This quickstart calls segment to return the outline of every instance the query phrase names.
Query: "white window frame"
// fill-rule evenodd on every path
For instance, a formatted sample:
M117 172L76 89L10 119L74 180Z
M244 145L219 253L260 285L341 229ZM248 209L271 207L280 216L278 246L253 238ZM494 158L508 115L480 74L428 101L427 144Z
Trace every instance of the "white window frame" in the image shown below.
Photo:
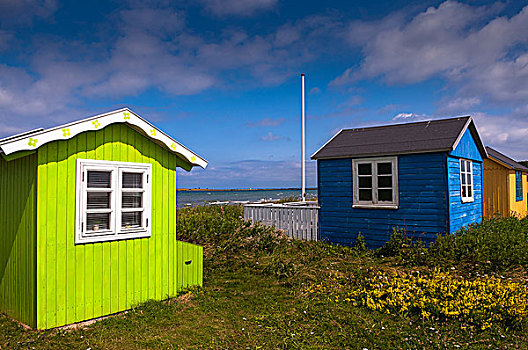
M353 182L353 208L363 208L386 209L398 209L399 205L398 176L398 160L396 156L392 157L372 158L354 159L352 160ZM391 162L392 174L392 201L378 201L377 163L386 163ZM359 201L359 182L358 165L361 164L371 164L372 174L372 201Z
M77 159L76 170L76 210L75 233L75 244L93 243L129 239L151 237L151 232L152 170L152 164L148 163L137 163L82 159ZM102 190L94 189L88 191L107 191L111 192L111 209L105 209L89 210L93 212L110 212L110 229L106 230L97 231L97 234L91 233L87 233L86 223L87 205L87 171L111 171L111 189ZM143 174L143 189L139 189L135 190L122 188L122 172L134 172ZM142 227L126 229L121 227L121 214L127 211L142 211ZM122 193L127 191L143 193L142 202L142 208L134 209L125 209L121 208L122 202Z
M473 163L471 160L465 159L460 159L459 163L460 181L460 191L461 201L464 203L474 202L474 184L473 167ZM470 185L466 183L465 186L462 182L462 180L463 176L467 175L469 174L471 179L471 183ZM465 170L463 173L462 168L462 163L466 162ZM466 186L466 196L463 196L463 187ZM469 187L471 190L471 196L467 196L468 191ZM468 167L469 165L469 172L467 171ZM466 177L466 181L467 183L467 179Z

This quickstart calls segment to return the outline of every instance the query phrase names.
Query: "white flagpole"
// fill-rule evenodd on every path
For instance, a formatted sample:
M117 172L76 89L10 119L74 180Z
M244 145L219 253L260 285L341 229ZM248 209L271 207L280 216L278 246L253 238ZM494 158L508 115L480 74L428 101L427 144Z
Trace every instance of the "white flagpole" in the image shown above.
M301 115L302 123L301 121L302 127L302 150L301 154L302 160L301 158L302 186L302 201L305 202L306 200L306 196L305 167L305 75L303 72L301 75L301 86L302 84L301 91Z

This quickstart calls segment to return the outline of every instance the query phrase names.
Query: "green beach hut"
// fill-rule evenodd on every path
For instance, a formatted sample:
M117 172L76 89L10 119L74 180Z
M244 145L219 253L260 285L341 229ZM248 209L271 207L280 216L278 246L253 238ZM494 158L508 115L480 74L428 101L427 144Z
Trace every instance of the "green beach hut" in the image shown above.
M128 309L137 304L151 299L160 300L175 296L183 287L202 284L202 247L176 240L176 209L177 166L189 171L193 166L206 167L208 162L130 110L125 108L46 130L39 129L0 140L0 280L0 311L34 328L46 329L100 317Z

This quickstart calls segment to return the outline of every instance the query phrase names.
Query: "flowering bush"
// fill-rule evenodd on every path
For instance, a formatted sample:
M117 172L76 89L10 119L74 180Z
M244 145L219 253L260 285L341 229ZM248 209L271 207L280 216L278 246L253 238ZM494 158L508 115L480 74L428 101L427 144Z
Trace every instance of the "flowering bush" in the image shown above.
M485 277L472 280L460 279L435 269L430 275L423 275L417 272L398 275L379 272L373 276L360 278L356 284L352 284L337 275L321 283L310 286L304 291L309 294L314 293L328 295L334 302L348 302L373 310L377 310L389 314L398 315L417 314L424 318L436 317L445 319L454 318L471 327L476 326L482 329L488 328L495 324L506 326L521 326L528 313L528 288L524 285L514 282L506 282L494 277Z

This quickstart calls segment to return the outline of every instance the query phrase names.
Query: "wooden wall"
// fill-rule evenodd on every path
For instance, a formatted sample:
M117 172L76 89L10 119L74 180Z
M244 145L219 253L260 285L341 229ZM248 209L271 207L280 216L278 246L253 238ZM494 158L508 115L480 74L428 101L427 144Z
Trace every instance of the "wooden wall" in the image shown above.
M174 296L185 286L202 284L202 247L176 241L176 168L182 160L124 124L113 124L101 130L82 133L70 140L50 142L38 149L37 242L37 328L51 328L118 312L150 299L159 300ZM75 245L75 202L76 158L147 163L152 163L152 236L147 238ZM183 263L191 259L190 265Z
M451 157L449 156L447 161L448 165L449 191L449 217L450 219L449 232L454 233L462 227L474 223L481 222L484 214L482 191L482 163L476 161L472 162L473 172L473 179L474 201L465 203L461 201L460 178L460 162L458 158Z
M498 216L506 217L509 216L510 208L509 192L510 190L508 180L509 174L509 170L505 167L489 159L485 159L483 163L484 167L484 216L487 218Z
M442 153L432 153L428 154L408 155L398 155L399 191L399 209L368 209L352 208L353 201L352 188L352 159L318 160L318 194L320 206L320 238L336 243L347 245L354 244L358 231L364 235L367 245L371 248L382 246L389 238L394 228L403 228L410 234L428 241L434 240L437 233L446 232L448 219L447 212L447 182L446 155Z
M464 133L455 149L449 153L447 160L449 187L449 231L453 233L462 227L474 223L481 222L484 212L484 206L482 190L483 186L483 172L482 165L483 159L477 147L476 143L468 129ZM472 160L473 176L474 201L465 203L461 201L460 166L460 158L465 159Z
M527 209L527 193L528 189L526 187L527 183L526 182L526 173L522 172L522 180L523 188L522 190L523 194L523 198L521 201L517 201L516 194L516 176L514 170L510 170L508 177L508 182L510 194L509 199L509 205L510 209L509 211L509 215L514 215L520 217L524 217L528 214Z
M515 171L490 159L484 160L484 201L485 205L484 216L488 218L491 217L507 217L513 215L520 217L525 217L528 213L528 181L525 172L522 173L523 193L523 199L517 202L516 193L516 178Z
M0 311L30 326L36 326L35 301L36 286L35 281L35 241L36 229L35 225L36 211L36 192L37 156L35 154L7 162L0 156L0 307Z

